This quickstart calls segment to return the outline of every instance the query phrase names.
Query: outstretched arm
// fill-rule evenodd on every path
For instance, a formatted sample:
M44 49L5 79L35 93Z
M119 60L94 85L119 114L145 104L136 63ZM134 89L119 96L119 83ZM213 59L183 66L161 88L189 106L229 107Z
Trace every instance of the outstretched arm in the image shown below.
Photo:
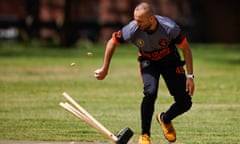
M111 38L107 43L105 51L105 53L102 67L96 70L95 71L95 72L94 76L99 80L103 80L105 78L108 73L108 71L110 64L112 56L114 53L116 46L116 44L115 44L113 39Z

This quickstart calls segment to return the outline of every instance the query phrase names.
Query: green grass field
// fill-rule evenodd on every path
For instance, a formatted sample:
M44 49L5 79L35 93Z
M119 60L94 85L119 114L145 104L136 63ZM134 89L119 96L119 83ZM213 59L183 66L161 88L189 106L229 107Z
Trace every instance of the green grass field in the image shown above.
M113 132L117 132L122 128L129 126L134 130L135 134L133 138L136 143L141 132L140 125L140 112L139 108L142 97L142 88L137 59L137 51L135 47L127 45L118 47L112 61L110 71L108 76L105 80L101 81L96 80L93 76L93 71L101 66L104 49L104 45L94 45L87 43L79 43L73 48L68 49L53 47L51 48L45 45L34 42L27 44L19 44L1 41L0 46L0 98L1 102L0 107L0 140L22 140L45 141L107 141L103 136L59 107L59 102L63 101L62 92L66 91L80 104L84 107L95 117ZM177 131L178 142L186 144L236 144L240 142L240 74L240 45L228 45L212 44L208 45L200 44L191 44L194 58L194 65L196 90L193 99L193 107L189 112L177 118L173 122ZM156 112L165 111L172 102L172 98L168 93L163 80L160 81L159 97L156 102ZM161 130L154 117L152 124L152 141L155 143L163 142L164 138ZM88 51L93 52L93 56L87 56ZM77 65L73 67L69 66L73 62Z

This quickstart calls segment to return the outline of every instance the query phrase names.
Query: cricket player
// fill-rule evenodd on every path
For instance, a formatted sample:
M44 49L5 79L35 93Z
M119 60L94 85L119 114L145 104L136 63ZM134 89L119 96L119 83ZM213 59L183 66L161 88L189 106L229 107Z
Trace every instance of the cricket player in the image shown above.
M159 113L156 117L158 122L162 128L165 138L170 142L176 142L176 133L172 123L172 120L190 109L192 105L191 97L194 93L194 81L193 68L192 55L186 36L181 31L180 27L173 21L171 19L154 14L153 8L150 3L143 2L136 6L134 13L134 19L118 31L113 33L111 38L107 43L102 67L95 71L95 77L99 80L103 80L108 73L111 59L117 45L126 42L131 42L139 49L139 55L138 59L140 64L140 69L143 85L143 92L144 96L141 105L141 135L139 139L139 144L151 144L151 124L154 111L154 106L158 93L159 82L160 76L164 79L170 94L173 96L174 102L165 112ZM184 61L182 61L177 48L179 48L183 53ZM186 64L186 70L182 67Z

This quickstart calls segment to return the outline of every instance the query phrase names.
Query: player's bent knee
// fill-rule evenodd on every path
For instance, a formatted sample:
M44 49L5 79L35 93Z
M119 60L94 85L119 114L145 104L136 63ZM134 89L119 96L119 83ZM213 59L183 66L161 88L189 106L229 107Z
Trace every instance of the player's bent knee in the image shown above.
M178 110L182 112L183 113L188 111L188 109L189 111L192 106L192 102L190 101L184 101L186 102L177 103Z
M183 111L185 112L191 109L192 105L192 102L190 101L185 102L182 106L181 106Z

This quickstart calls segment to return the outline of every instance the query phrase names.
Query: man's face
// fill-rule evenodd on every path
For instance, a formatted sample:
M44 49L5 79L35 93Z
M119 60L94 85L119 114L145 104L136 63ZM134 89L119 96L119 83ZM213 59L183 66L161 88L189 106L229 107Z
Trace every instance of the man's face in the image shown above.
M134 18L137 23L137 24L141 30L146 32L149 31L152 25L152 24L149 19L149 17L148 17L143 14L134 14Z

